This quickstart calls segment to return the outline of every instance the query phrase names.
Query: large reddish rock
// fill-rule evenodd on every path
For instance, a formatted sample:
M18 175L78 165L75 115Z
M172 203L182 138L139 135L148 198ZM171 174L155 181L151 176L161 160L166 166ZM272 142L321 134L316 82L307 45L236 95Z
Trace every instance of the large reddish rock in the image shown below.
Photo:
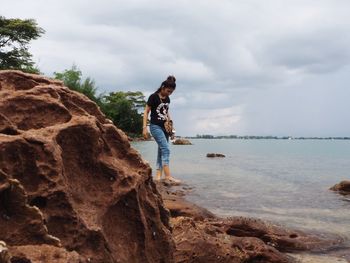
M241 237L228 234L221 227L222 222L215 220L194 220L188 217L178 217L173 219L174 229L174 235L176 246L175 258L177 263L234 263L253 262L276 263L290 263L295 261L292 258L280 252L275 248L264 243L261 239L253 237Z
M169 215L151 177L151 168L130 145L127 136L107 120L96 104L83 95L64 87L61 82L36 75L23 73L19 71L0 71L0 240L4 241L14 262L173 262L174 244L170 232Z

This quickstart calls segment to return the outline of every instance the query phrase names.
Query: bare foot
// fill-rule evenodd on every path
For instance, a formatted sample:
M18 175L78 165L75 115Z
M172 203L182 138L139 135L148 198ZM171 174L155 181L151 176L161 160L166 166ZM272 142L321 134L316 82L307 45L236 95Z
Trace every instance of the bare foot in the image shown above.
M155 181L160 181L162 176L162 170L161 169L157 169L156 176L155 177Z
M157 175L154 180L156 181L160 181L161 179L161 177Z

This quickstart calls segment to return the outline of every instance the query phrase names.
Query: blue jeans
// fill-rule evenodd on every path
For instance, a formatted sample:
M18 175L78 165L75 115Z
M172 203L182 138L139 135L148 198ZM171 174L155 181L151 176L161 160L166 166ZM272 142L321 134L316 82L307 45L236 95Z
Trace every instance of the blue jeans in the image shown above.
M154 138L158 145L158 150L156 166L159 171L163 168L163 165L169 165L170 148L169 145L169 136L165 134L165 133L162 128L158 125L150 123L150 132Z

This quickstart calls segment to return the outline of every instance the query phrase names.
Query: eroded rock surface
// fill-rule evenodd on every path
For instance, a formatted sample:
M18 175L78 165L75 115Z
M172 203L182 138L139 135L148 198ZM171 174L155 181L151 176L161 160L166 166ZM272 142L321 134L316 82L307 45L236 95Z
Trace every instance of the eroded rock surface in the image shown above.
M83 95L67 88L60 82L36 75L26 74L19 71L0 71L0 240L4 240L13 259L22 257L23 262L55 262L52 258L61 258L61 262L150 262L173 262L173 253L174 245L170 232L168 212L163 206L163 202L151 178L151 168L130 145L127 136L107 120L96 104ZM46 254L45 259L39 259Z
M158 190L161 194L164 203L166 207L170 212L171 216L174 217L183 216L192 218L195 220L202 220L206 218L215 218L215 215L208 210L202 207L198 206L191 202L187 201L184 197L188 191L192 190L190 187L176 184L172 184L165 180L161 180L156 182Z
M343 241L334 236L322 236L289 229L254 218L240 217L220 218L216 216L209 211L186 200L185 196L193 189L186 185L173 185L169 184L165 181L159 181L156 185L163 197L165 206L169 209L172 217L171 222L173 226L173 236L176 244L175 257L175 261L179 263L192 262L204 263L217 262L241 262L263 262L278 263L295 262L295 259L284 252L322 251L338 245Z
M239 237L227 234L221 227L216 225L215 221L211 222L210 220L198 221L188 217L178 217L172 220L174 227L174 235L176 246L175 258L178 263L192 262L225 263L261 262L282 263L294 262L291 257L283 254L273 247L267 245L260 239L252 237Z

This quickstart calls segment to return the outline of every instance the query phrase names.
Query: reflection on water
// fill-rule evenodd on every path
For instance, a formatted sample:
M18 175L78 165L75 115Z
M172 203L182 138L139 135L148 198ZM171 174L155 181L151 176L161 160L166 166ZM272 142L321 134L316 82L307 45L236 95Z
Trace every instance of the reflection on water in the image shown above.
M328 190L333 185L350 177L350 141L302 140L208 140L200 139L192 141L194 145L185 146L171 145L171 169L174 176L196 188L187 198L221 216L230 216L234 215L256 217L293 227L301 229L334 233L350 239L350 197L343 196ZM141 142L132 144L154 168L157 147L155 142ZM225 153L226 158L209 159L205 156L210 152Z

